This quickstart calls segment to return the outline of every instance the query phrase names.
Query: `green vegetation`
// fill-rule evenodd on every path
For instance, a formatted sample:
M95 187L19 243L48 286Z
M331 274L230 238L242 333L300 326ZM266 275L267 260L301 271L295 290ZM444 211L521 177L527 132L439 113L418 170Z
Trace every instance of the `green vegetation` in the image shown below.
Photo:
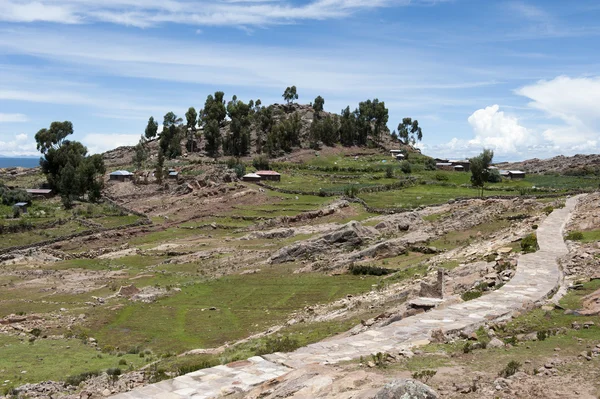
M5 335L0 335L0 370L2 370L3 380L10 380L10 385L17 386L30 382L36 382L48 380L61 380L70 375L75 376L83 373L90 375L102 370L118 366L119 360L124 359L135 368L142 366L146 363L145 359L135 355L124 354L124 355L100 353L90 346L77 339L52 340L38 339L32 342ZM76 376L70 381L75 382Z
M587 231L576 231L568 233L569 234L565 237L569 240L580 241L584 243L588 243L600 241L600 230L589 230Z
M539 247L538 248L537 236L533 233L528 235L521 240L521 248L524 253L529 253L537 251Z

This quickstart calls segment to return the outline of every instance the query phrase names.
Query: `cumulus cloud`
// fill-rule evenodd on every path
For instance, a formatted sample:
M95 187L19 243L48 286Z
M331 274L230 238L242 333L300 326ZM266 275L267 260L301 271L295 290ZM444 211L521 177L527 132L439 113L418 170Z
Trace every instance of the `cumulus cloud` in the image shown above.
M600 83L600 77L577 77L560 76L550 80L542 80L515 90L516 94L530 99L526 111L541 114L528 126L524 126L516 116L505 114L497 104L475 111L468 119L475 136L469 140L455 138L445 144L428 148L433 153L448 156L452 154L468 156L476 154L483 148L491 148L502 158L517 159L552 156L557 154L572 155L579 153L593 153L600 152Z
M90 154L101 153L122 146L134 146L139 140L141 135L131 134L113 134L91 133L84 136L81 141L87 147Z
M0 141L0 155L9 156L31 156L40 155L36 148L36 145L33 139L30 140L26 134L16 134L11 140L7 141Z
M535 138L528 129L520 125L516 117L509 116L500 110L499 105L492 105L474 112L468 119L469 124L471 125L475 134L475 138L469 141L469 146L476 147L490 148L500 153L518 153L520 149L535 144Z
M0 123L14 123L27 122L28 120L27 116L23 114L15 113L0 113Z

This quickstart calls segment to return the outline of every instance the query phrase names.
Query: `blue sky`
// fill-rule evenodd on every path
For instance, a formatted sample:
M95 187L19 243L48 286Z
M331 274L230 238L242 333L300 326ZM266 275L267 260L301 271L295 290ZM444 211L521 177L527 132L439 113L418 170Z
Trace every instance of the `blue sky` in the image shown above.
M390 130L406 115L418 119L424 130L422 147L427 154L454 158L475 155L484 147L495 149L496 159L520 159L600 152L600 4L597 0L494 1L472 0L210 0L0 0L0 155L35 155L34 134L54 120L72 120L78 138L94 153L137 142L150 114L159 120L170 110L182 116L190 105L201 109L207 95L219 89L246 101L259 98L265 103L283 102L281 96L286 86L297 85L301 102L309 103L318 95L324 96L326 111L338 112L348 104L353 109L359 101L377 97L390 108Z

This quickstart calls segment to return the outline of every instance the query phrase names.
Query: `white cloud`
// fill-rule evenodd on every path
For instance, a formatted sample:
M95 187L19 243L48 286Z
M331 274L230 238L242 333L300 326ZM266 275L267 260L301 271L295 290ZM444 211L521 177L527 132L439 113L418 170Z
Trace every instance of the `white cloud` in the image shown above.
M484 109L480 109L474 112L468 119L469 124L471 125L476 137L468 142L471 147L489 148L503 154L514 153L518 153L522 149L535 144L535 137L524 127L519 124L517 118L505 115L504 111L500 111L498 105L492 105Z
M0 141L0 155L9 156L32 156L39 155L39 152L37 151L35 142L32 140L30 140L26 134L16 134L12 140L6 141Z
M100 153L122 146L131 146L137 144L140 138L140 135L132 134L112 134L91 133L84 135L81 141L88 149L89 153L93 154Z
M432 4L430 0L372 0L368 1L352 0L314 0L303 4L284 0L221 1L193 0L168 0L164 1L152 0L112 0L96 2L77 0L53 0L37 1L15 0L0 0L0 20L18 22L46 21L60 23L75 23L106 22L123 25L145 28L163 23L173 23L203 26L261 26L292 23L303 20L321 20L346 17L357 11L394 5L407 5L423 3Z
M27 116L23 114L15 113L0 113L0 123L12 123L27 122L28 120Z

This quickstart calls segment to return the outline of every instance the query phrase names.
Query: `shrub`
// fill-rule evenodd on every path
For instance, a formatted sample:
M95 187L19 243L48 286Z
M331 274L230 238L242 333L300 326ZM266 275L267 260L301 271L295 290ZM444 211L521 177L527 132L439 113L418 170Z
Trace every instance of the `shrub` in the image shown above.
M482 291L478 290L469 290L471 291L467 291L461 295L461 297L463 301L467 301L478 298L482 296Z
M553 212L554 208L554 207L549 205L543 208L543 212L547 214L545 215L548 215Z
M513 360L509 362L505 368L500 371L499 376L502 377L507 378L513 375L518 371L521 366L521 363Z
M255 157L252 162L253 167L257 169L258 170L268 170L270 169L270 165L269 160L266 156L262 155L258 155L260 156Z
M420 370L422 371L415 372L412 374L412 378L420 380L425 383L426 383L430 380L429 379L436 375L437 371L435 370Z
M524 253L529 253L537 251L538 247L537 239L536 235L532 233L532 234L527 235L526 237L521 240L521 248Z
M401 164L400 168L402 172L406 174L410 174L412 171L412 165L407 161L403 161Z
M297 349L300 345L298 341L287 336L283 337L268 337L261 347L257 348L256 355L260 356L277 352L290 352Z
M380 276L389 274L393 272L393 270L388 269L376 266L364 265L351 265L349 268L350 273L354 275L369 275Z
M120 365L127 365L127 361L124 359L120 359L118 363Z
M204 360L200 362L192 364L183 365L178 368L177 373L179 375L183 375L199 370L216 366L219 364L217 361L210 361Z
M425 164L424 169L430 171L436 170L436 163L435 159L431 158L427 158L425 162Z
M66 384L69 385L77 387L78 386L84 381L88 380L90 378L95 377L99 375L99 371L92 371L88 372L85 372L67 377L65 381Z
M392 166L390 165L388 165L385 172L386 178L393 178L394 176L394 170Z
M574 241L581 240L584 238L583 235L583 233L579 231L571 231L573 232L569 232L566 237L568 241L569 240Z
M358 189L356 186L352 185L344 188L344 195L350 198L355 198L358 193Z
M385 359L386 355L384 353L380 352L371 355L373 363L378 367L381 368L385 368L386 366Z
M31 330L30 333L31 334L36 337L39 337L41 334L41 330L39 328L35 328Z
M446 174L440 173L436 173L434 176L435 180L440 181L448 181L449 179L449 178Z
M497 183L502 182L502 178L499 171L496 169L490 169L489 171L488 178L488 182L491 183Z
M470 353L473 349L472 345L471 343L467 341L463 346L462 351L463 349L463 353Z
M547 338L548 334L546 331L538 331L536 335L538 340L539 341L543 341Z

